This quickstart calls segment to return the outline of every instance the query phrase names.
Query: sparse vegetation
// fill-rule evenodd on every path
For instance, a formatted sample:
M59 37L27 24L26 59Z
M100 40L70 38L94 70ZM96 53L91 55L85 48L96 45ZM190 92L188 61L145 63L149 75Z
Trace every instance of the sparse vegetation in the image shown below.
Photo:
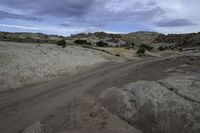
M66 43L64 39L60 40L57 42L58 47L59 46L62 46L64 49L66 47Z
M179 52L182 52L183 48L178 48Z
M79 44L80 45L85 44L89 44L86 40L78 39L74 41L75 44Z
M163 51L168 49L168 47L166 46L161 46L157 49L160 51Z
M142 47L139 47L138 52L137 50L137 55L141 56L145 56L146 49Z
M116 56L120 57L120 54L116 54Z
M16 42L31 43L49 43L56 44L58 40L62 39L63 38L65 37L54 35L47 35L40 33L16 33L4 32L0 32L0 39L1 41Z
M110 45L108 43L101 41L100 41L95 44L99 47L108 47Z
M150 46L145 44L143 44L139 46L141 47L139 48L143 48L149 51L150 51L154 48Z
M150 46L145 44L143 44L139 46L137 53L137 55L141 56L145 56L145 54L146 50L150 51L154 48Z

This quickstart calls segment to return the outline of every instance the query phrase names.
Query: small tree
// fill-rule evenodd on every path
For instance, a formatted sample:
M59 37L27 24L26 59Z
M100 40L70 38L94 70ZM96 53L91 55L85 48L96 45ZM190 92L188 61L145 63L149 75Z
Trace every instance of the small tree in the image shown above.
M99 47L108 47L110 45L108 43L101 41L100 41L95 44Z
M141 44L143 45L140 45L140 47L145 49L149 51L150 51L154 48L150 46L145 44Z
M62 46L64 49L66 47L66 43L64 39L60 40L57 42L58 47L59 46Z
M145 52L146 52L145 48L141 47L140 46L137 52L137 55L141 56L145 56Z
M161 46L157 49L160 51L163 51L167 49L167 46Z
M74 41L75 44L79 44L79 45L83 44L87 44L89 43L85 40L78 39Z

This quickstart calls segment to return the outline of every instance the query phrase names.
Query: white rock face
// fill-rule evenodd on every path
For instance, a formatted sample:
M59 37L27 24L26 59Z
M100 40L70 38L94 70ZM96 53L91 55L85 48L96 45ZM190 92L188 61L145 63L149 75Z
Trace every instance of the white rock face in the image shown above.
M145 133L190 133L188 132L196 133L200 133L200 82L199 78L200 74L196 73L192 73L192 74L173 76L157 81L139 81L135 83L129 84L122 88L112 88L107 90L101 94L101 103L107 110L123 119L142 130Z
M61 47L51 44L28 44L18 43L4 42L0 42L0 91L6 89L15 87L19 87L25 84L29 83L40 82L44 80L49 79L63 73L70 74L76 73L85 67L100 63L107 61L104 57L108 56L103 53L96 51L79 47L73 47L69 46L64 49Z

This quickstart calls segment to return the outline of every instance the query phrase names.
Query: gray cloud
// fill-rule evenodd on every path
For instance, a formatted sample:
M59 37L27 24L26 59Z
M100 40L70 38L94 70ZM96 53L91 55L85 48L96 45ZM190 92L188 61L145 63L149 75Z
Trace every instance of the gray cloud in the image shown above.
M67 19L71 18L79 20L83 18L85 22L86 21L94 22L94 19L99 22L99 20L106 21L120 21L125 20L136 21L145 20L143 21L149 20L164 13L164 11L159 7L155 5L157 4L153 1L151 1L147 4L143 4L139 2L135 2L130 6L131 8L121 11L111 11L105 8L105 4L110 1L103 0L99 1L100 0L61 0L57 1L53 0L33 0L35 1L29 0L0 0L1 5L20 10L26 10L31 11L33 15L38 16L36 15L45 16L45 15L52 16ZM149 6L154 6L156 7L150 9L145 9ZM136 9L140 8L140 10L139 11Z
M63 23L59 25L62 25L60 26L66 27L70 27L72 25L65 23Z
M95 0L57 0L59 1L53 0L13 0L0 0L1 5L2 5L16 9L23 9L27 10L32 11L33 14L38 15L48 15L56 17L78 17L82 16L88 12L92 8L95 3Z
M54 0L46 0L47 2L48 3L43 2L45 3L45 8L41 9L39 12L39 14L50 15L60 17L79 17L83 16L89 12L91 10L95 3L94 0L71 0L65 1L67 0L62 0L54 4Z
M102 27L108 25L112 25L115 23L124 23L122 22L130 23L134 23L132 24L142 21L151 21L155 18L159 16L161 16L165 14L164 10L157 6L156 7L144 10L135 10L134 8L130 10L117 11L111 11L103 7L101 8L99 8L90 12L82 18L83 17L77 18L73 18L69 20L67 20L67 22L60 25L67 27L72 26L91 26Z
M198 23L200 18L194 16L190 16L190 12L194 12L193 10L186 12L179 12L181 8L188 7L190 10L194 6L185 5L186 1L184 2L170 0L165 2L166 1L152 0L128 0L130 1L122 0L0 0L0 7L4 7L0 11L0 19L12 19L29 20L33 21L42 19L41 25L51 24L53 26L64 26L61 28L72 28L76 27L85 28L109 29L113 30L123 28L127 30L125 26L134 27L133 29L137 29L139 25L139 28L147 27L153 29L162 27L162 29L170 27L179 27L195 25L190 19ZM24 13L22 14L14 14L15 11ZM155 23L153 23L157 20L161 20ZM175 5L171 6L172 2ZM177 19L170 19L175 17ZM168 17L169 19L163 19ZM31 23L34 24L34 22Z
M162 27L176 27L187 26L198 25L189 20L185 19L178 19L168 20L164 19L166 20L161 20L161 21L154 23L157 25L155 26Z
M141 11L129 12L130 15L134 21L145 21L152 20L157 17L159 17L165 14L165 12L162 8L158 7L154 7L154 8L144 11Z
M28 20L37 21L42 20L40 18L27 16L25 15L16 14L3 11L0 11L0 19L15 19Z

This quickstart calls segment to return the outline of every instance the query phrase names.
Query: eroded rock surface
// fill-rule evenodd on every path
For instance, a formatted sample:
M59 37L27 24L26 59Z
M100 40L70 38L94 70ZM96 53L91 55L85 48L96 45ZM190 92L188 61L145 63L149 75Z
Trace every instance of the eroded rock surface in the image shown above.
M89 96L83 96L83 97L73 100L70 104L65 107L64 107L52 115L48 117L41 122L42 123L42 127L40 127L40 132L38 133L51 133L49 132L56 133L90 133L88 132L95 133L142 133L142 132L120 119L116 116L109 112L97 103L97 102L93 97ZM29 128L32 127L34 126L30 126L30 127L24 130L29 132L24 132L26 133L30 133L30 130L31 129L33 129L32 132L38 131L38 128Z
M132 125L139 128L145 133L192 133L200 133L200 82L199 78L200 74L189 74L186 76L174 76L164 79L156 81L141 81L134 83L128 85L122 88L111 88L102 93L101 98L101 104L108 110L121 118L125 120Z
M58 75L66 74L70 75L78 72L86 68L100 63L107 62L108 60L112 60L113 56L97 51L83 48L79 47L69 46L64 49L52 44L31 44L7 42L0 42L0 91L13 88L21 87L26 84L30 84L48 80L60 76Z
M66 106L59 110L54 114L45 119L41 122L42 126L40 132L75 133L86 133L90 132L99 133L166 133L200 133L200 83L199 78L200 74L190 73L186 75L171 76L157 81L140 81L129 84L121 88L110 88L102 92L99 98L95 99L93 96L85 95L83 97L75 99Z

